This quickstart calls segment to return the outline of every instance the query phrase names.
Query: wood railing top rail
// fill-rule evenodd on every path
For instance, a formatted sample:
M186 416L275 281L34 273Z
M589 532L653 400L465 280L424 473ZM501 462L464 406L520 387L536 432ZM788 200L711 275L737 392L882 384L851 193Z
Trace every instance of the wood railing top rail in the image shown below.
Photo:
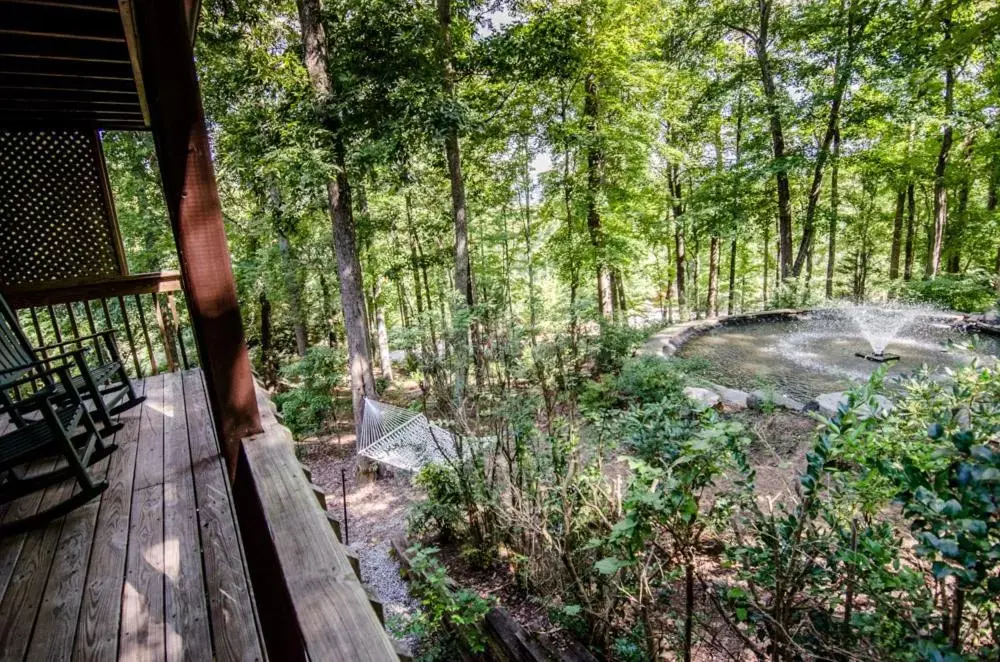
M350 565L295 456L290 432L277 422L266 396L258 389L257 397L264 433L243 439L242 448L254 490L280 572L280 580L287 593L307 658L313 660L385 661L399 660L392 643L371 606L367 594ZM249 545L257 545L262 541L244 541Z
M66 281L42 285L20 286L6 287L1 290L9 305L16 309L37 306L52 305L140 294L174 292L182 290L181 274L177 270L121 276L95 281L82 282Z

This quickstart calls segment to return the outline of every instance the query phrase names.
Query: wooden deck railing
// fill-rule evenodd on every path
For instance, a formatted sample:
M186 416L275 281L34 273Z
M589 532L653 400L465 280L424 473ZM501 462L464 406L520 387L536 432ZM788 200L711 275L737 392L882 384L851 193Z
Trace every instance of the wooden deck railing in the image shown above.
M118 277L96 282L5 288L3 293L8 302L18 313L22 327L31 341L39 347L87 336L106 329L114 329L122 358L133 378L194 367L199 363L189 324L179 272L167 271ZM100 357L105 349L96 341L80 341L79 346L91 345Z

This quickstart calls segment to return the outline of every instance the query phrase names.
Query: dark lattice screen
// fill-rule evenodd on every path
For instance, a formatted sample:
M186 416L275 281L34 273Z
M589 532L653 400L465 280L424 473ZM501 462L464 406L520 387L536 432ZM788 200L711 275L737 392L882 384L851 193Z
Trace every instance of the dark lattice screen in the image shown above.
M122 274L126 270L97 135L91 130L69 130L0 131L0 286L32 285L58 281L83 281Z

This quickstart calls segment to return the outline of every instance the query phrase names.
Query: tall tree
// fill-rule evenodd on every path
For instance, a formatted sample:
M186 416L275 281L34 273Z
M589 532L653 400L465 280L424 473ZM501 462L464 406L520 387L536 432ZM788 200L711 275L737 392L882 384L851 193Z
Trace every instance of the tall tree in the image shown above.
M332 224L332 238L337 261L339 283L347 344L354 422L359 435L363 412L363 399L375 397L376 393L369 348L362 272L357 249L356 233L351 202L351 190L348 176L346 152L340 117L332 106L334 90L327 49L326 31L323 22L323 9L319 0L297 0L303 48L303 57L317 106L322 114L328 149L332 155L336 172L327 182L328 209Z

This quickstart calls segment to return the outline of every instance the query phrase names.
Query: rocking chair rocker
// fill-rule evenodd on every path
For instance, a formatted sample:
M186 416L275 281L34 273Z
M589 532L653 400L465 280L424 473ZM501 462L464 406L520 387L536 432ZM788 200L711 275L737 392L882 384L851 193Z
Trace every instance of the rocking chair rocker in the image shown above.
M44 372L53 384L58 384L64 396L55 396L55 386L42 389L31 396L43 418L29 422L0 437L0 503L6 503L70 478L75 479L78 488L66 499L43 510L22 518L0 524L0 537L14 535L48 522L69 512L96 497L107 488L107 482L96 482L88 470L89 466L108 456L117 448L115 444L104 442L66 367L60 366ZM66 461L43 473L30 473L21 469L26 464L53 455L60 456ZM35 374L27 378L0 380L0 388L10 388L39 377ZM79 427L83 432L73 433Z

